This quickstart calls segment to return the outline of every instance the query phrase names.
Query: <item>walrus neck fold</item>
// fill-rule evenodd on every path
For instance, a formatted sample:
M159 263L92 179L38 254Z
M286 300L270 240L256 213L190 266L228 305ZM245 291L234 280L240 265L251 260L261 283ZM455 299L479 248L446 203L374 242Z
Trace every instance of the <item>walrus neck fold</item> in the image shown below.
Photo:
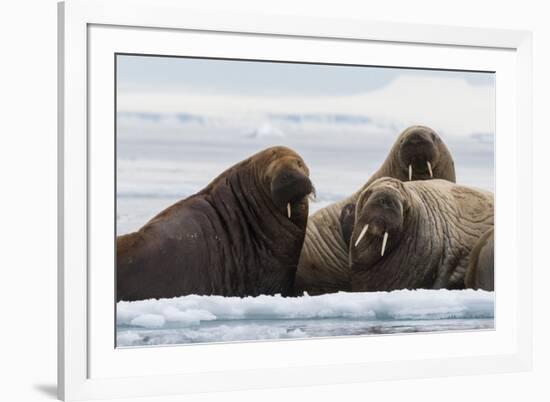
M415 226L417 217L413 214L405 213L402 227L394 230L378 230L375 228L370 229L369 226L373 227L373 224L365 224L360 222L357 226L357 231L360 231L358 236L350 242L349 249L349 264L351 271L366 272L376 268L379 264L383 264L384 261L393 258L394 250L398 249L403 241L407 239L409 235L409 228ZM367 235L367 231L372 232Z
M215 209L219 211L219 218L230 230L229 248L223 252L232 255L234 259L243 261L233 268L240 272L240 276L244 281L247 295L281 293L285 295L289 292L280 284L293 283L300 251L303 241L307 219L307 203L304 211L295 208L293 221L288 220L273 203L265 184L252 168L237 171L233 171L226 179L227 186L219 187L211 193L210 197ZM276 257L278 263L276 267L271 263L271 257ZM263 251L258 254L252 253L251 249ZM281 276L288 279L281 280Z

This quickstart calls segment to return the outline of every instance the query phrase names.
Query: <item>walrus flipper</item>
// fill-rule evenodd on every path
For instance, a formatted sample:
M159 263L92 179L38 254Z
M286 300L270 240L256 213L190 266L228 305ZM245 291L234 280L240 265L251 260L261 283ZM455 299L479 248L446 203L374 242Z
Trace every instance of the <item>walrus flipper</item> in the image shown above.
M140 232L134 232L123 235L117 237L116 242L117 262L116 266L117 292L116 297L117 301L126 300L134 300L133 294L136 292L135 285L135 281L129 281L128 278L140 273L138 269L132 266L137 259L134 255L139 253L135 252L139 249L143 242L142 235Z
M345 205L342 209L340 215L340 224L343 240L349 250L351 236L353 231L355 220L355 203L351 203Z
M470 256L469 265L466 273L465 282L466 288L481 289L490 291L494 291L494 229L490 229L481 237L476 245L472 250Z

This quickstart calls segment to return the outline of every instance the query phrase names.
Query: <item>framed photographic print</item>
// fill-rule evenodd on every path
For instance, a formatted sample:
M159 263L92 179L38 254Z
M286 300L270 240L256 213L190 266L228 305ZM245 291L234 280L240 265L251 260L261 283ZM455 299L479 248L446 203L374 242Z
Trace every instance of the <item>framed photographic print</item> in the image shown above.
M59 4L59 214L59 394L64 400L169 394L525 370L531 366L531 169L531 36L528 32L333 20L271 15L232 15L187 9L178 1L70 1Z

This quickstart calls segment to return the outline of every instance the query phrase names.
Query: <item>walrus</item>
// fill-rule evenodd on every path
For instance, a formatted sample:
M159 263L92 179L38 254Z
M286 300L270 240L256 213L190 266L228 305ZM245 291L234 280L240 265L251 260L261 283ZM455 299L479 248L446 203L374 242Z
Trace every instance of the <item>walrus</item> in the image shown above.
M465 278L465 284L467 288L480 289L490 291L494 291L494 229L492 228L485 233L479 240L471 252L468 269Z
M361 192L376 180L382 177L392 177L403 181L418 180L426 180L436 178L455 182L456 178L453 158L445 144L436 132L429 127L416 125L409 127L398 136L383 164L362 187L348 198L332 204L318 211L309 218L307 226L306 235L297 271L295 285L295 294L300 295L305 291L311 294L319 294L331 292L350 290L350 282L348 260L348 249L343 239L339 221L343 206L355 203Z
M493 193L455 184L445 180L439 180L402 182L392 178L382 178L373 183L361 193L355 205L355 214L349 242L349 256L351 291L388 291L400 289L463 289L471 252L482 235L494 226ZM350 225L350 217L342 216L342 226Z
M165 209L136 232L117 237L116 277L117 281L117 300L132 301L153 298L170 298L189 294L233 296L249 296L281 294L288 295L291 291L304 238L308 214L308 195L314 191L306 164L298 154L289 148L279 146L266 149L224 171L201 191Z

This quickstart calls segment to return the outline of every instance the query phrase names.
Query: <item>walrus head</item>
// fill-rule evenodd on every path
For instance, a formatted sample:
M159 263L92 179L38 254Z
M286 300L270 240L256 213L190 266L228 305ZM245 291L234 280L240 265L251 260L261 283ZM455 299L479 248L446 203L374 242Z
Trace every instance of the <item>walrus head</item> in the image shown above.
M435 178L446 178L438 175L438 165L440 158L442 141L436 132L430 128L425 126L413 126L408 128L400 135L398 149L398 159L399 167L405 177L409 180L423 180Z
M307 197L314 192L314 188L309 178L309 170L305 163L299 155L290 149L285 147L274 147L267 150L269 157L268 163L263 173L264 181L269 189L269 193L275 207L282 213L292 220L293 211L297 211L305 203L307 206Z
M388 178L382 178L377 180L361 193L357 202L355 210L355 222L350 239L350 265L353 270L364 270L377 261L391 253L401 238L406 215L408 211L408 203L405 189L402 182L396 179Z

